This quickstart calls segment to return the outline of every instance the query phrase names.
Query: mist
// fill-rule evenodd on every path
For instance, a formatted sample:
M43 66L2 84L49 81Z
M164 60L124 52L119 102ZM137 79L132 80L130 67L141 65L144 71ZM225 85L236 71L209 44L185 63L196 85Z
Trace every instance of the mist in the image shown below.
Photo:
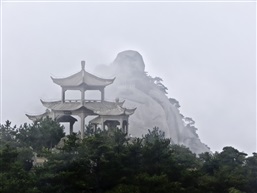
M180 111L184 116L192 117L198 130L197 132L201 140L215 151L227 145L231 145L248 153L256 151L256 43L256 10L252 3L97 3L13 3L3 2L2 25L2 93L2 107L1 124L7 119L18 125L29 121L25 115L41 113L45 111L39 100L59 100L61 96L60 88L52 83L50 76L59 77L64 77L77 72L81 60L86 60L87 64L86 69L91 72L99 65L104 64L108 66L113 62L119 52L126 50L136 50L144 57L145 71L153 77L162 77L164 85L168 88L168 98L174 98L178 100L181 106Z

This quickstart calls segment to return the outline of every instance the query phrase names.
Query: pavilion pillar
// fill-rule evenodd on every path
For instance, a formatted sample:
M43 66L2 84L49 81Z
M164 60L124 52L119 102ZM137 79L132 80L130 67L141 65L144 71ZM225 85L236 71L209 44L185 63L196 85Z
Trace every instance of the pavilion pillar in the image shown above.
M80 116L81 120L81 139L85 138L84 137L85 121L85 117L86 117L84 113L83 112Z
M100 90L101 94L101 101L104 101L105 93L104 94L104 89L102 89Z
M97 124L94 124L94 132L97 133Z
M129 122L127 117L126 122L126 133L128 136L128 132Z
M102 130L106 129L103 127L105 127L104 122L105 121L102 117L101 120L101 124Z
M73 131L73 129L74 122L72 123L71 121L70 123L70 135L72 135Z
M52 119L55 120L56 118L56 113L53 111Z
M119 119L120 127L120 128L122 131L123 132L124 132L123 123L122 119Z
M128 124L128 119L127 117L125 124L124 123L125 127L125 131L128 136L128 126L129 122Z
M64 104L65 100L65 94L66 90L62 88L62 101Z
M84 87L81 91L81 103L84 104L85 96L85 91Z

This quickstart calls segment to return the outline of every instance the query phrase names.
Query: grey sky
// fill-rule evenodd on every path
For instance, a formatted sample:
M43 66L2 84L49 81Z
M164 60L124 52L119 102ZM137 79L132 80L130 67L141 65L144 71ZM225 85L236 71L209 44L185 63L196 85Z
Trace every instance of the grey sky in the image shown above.
M136 50L143 56L147 70L151 76L163 77L164 85L168 87L168 96L177 99L181 105L181 113L195 120L200 139L214 150L220 151L225 145L230 145L248 153L256 151L256 9L255 3L13 3L3 2L2 25L2 61L2 107L3 113L1 121L9 120L18 125L28 121L24 113L36 114L45 111L39 99L51 100L60 98L60 88L51 81L50 76L61 77L67 76L80 70L80 60L86 60L88 71L93 72L95 65L111 63L119 52L126 50Z

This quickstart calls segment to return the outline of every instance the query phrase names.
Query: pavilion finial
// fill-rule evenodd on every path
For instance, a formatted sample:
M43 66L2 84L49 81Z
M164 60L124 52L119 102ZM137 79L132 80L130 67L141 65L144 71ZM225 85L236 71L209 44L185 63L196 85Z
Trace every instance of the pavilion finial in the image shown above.
M81 61L81 67L83 71L85 68L85 61Z

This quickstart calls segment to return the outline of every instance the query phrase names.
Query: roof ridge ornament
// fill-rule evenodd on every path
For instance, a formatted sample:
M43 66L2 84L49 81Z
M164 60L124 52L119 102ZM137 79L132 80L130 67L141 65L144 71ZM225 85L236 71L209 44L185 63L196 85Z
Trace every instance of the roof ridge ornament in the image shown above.
M81 61L81 66L82 70L85 70L85 61L83 61L85 60Z

